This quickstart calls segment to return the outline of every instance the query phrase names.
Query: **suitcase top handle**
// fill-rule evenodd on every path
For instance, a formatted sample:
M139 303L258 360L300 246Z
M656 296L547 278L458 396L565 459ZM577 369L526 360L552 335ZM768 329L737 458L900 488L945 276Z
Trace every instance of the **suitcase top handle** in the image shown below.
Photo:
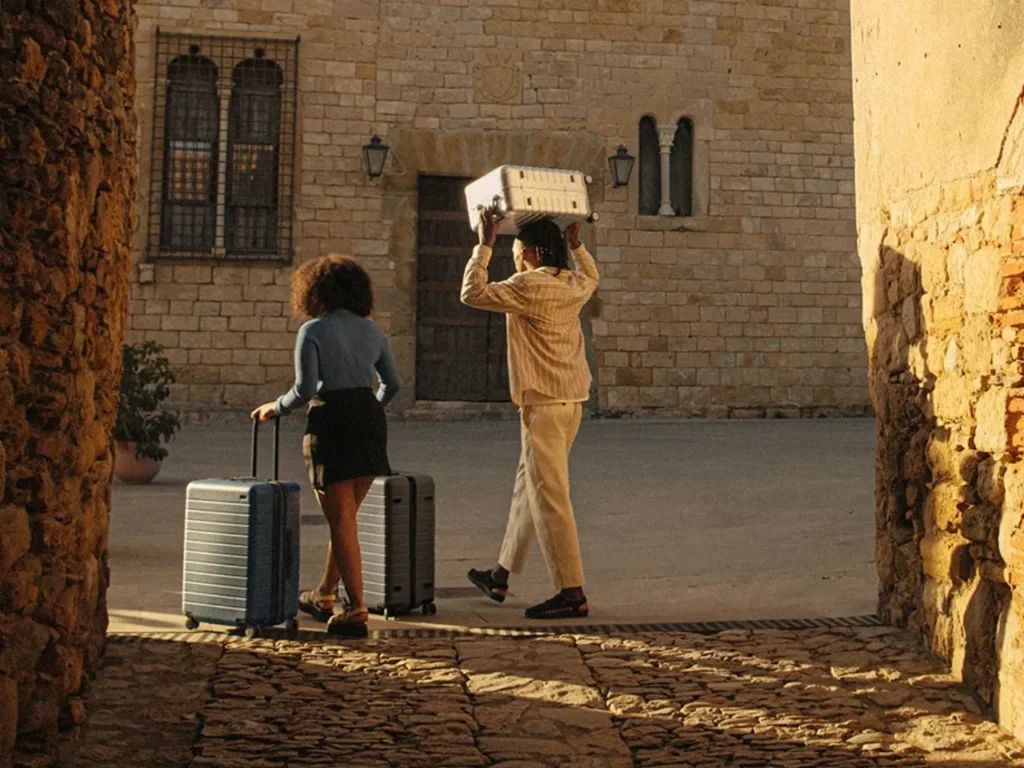
M277 482L279 475L279 453L280 431L280 415L275 415L274 420L273 447L273 469L272 480ZM258 442L258 434L260 419L253 419L251 451L251 477L257 478Z

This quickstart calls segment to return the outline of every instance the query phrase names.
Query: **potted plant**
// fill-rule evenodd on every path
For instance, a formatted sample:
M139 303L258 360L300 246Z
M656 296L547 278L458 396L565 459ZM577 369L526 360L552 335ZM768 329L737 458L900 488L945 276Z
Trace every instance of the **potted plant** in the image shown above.
M167 358L161 355L163 347L153 342L145 342L137 346L123 345L123 370L120 386L120 399L114 433L116 443L115 476L125 484L150 483L160 471L161 463L168 453L162 444L171 440L180 425L176 414L162 409L161 404L170 394L170 386L175 380Z

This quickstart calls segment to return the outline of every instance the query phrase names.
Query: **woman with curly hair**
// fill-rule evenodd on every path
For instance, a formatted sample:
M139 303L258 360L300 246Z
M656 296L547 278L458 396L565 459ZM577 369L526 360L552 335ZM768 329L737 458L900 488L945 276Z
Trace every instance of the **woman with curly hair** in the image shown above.
M304 263L293 272L291 280L291 306L296 316L313 318L299 328L295 348L296 383L285 395L254 410L251 417L267 421L309 403L303 453L315 494L331 530L325 567L318 588L300 595L299 607L319 621L327 621L327 633L348 636L365 636L368 613L364 601L360 550L357 535L357 512L376 477L390 474L384 406L393 399L401 383L386 335L369 317L373 309L373 292L369 275L353 258L331 255ZM348 597L343 612L334 615L334 594L340 578ZM373 390L378 377L381 387Z

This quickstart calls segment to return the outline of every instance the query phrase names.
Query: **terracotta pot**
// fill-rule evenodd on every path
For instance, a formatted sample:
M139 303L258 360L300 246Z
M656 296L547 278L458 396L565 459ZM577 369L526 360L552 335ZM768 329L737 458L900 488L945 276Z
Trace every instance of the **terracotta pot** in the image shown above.
M116 452L114 474L120 481L126 484L143 484L151 482L158 474L161 468L161 462L147 457L136 457L137 444L133 442L120 442L116 443Z

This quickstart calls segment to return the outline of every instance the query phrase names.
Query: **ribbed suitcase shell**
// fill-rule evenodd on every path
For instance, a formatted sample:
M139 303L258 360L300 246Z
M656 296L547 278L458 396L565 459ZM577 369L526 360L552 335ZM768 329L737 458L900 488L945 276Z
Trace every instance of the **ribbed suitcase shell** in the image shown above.
M199 621L238 626L274 626L294 617L298 614L300 518L300 488L297 483L283 482L277 483L253 479L205 479L191 482L187 487L182 592L183 613Z
M286 621L294 628L298 609L300 541L300 486L295 482L277 482L280 420L274 419L274 481L256 479L258 421L254 421L252 436L252 476L248 478L196 480L187 485L182 586L182 611L189 617L188 626L194 629L201 621L252 628L276 625Z
M578 171L509 165L499 167L468 185L465 190L470 226L475 230L479 223L479 207L495 207L501 215L498 235L515 235L527 223L543 218L551 218L562 230L573 222L589 220L593 214L588 192L588 177Z
M434 612L435 522L434 481L427 475L394 475L376 479L358 513L358 532L361 550L365 602L370 609L391 615L420 609L429 614Z

